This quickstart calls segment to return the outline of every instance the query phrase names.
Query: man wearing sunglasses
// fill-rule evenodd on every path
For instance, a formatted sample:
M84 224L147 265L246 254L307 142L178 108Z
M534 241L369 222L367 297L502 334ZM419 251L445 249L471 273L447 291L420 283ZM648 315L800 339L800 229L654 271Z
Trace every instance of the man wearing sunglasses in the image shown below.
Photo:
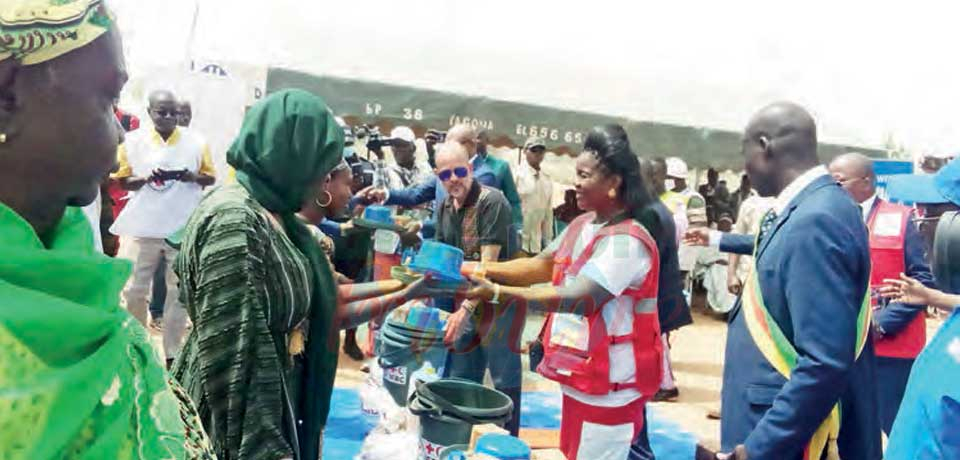
M501 191L480 184L475 178L467 147L448 140L436 154L437 176L448 194L436 212L436 240L460 248L464 251L466 261L494 262L506 258L511 220L511 207ZM509 334L515 313L498 311L500 305L480 304L468 300L457 306L449 299L437 299L437 307L455 309L448 321L445 343L453 349L446 367L448 376L468 379L482 384L488 367L495 387L510 396L516 408L520 408L521 368L519 349L519 334ZM516 437L519 429L519 410L515 410L513 419L505 426Z
M179 350L186 329L187 319L186 313L178 299L177 279L171 267L178 251L168 245L164 239L183 227L200 200L203 188L215 183L214 170L209 148L203 139L187 130L177 127L180 114L175 96L169 91L161 90L150 93L148 111L154 127L130 132L118 150L119 169L113 176L129 194L130 198L110 229L121 238L118 256L131 260L134 264L134 270L122 293L124 305L145 327L149 324L148 299L154 274L161 264L165 265L167 295L164 308L164 348L168 359L172 359Z
M446 136L445 142L462 144L471 156L470 163L474 180L484 185L502 191L511 207L511 215L514 228L511 232L511 239L507 254L512 254L511 249L519 244L517 229L522 228L523 216L520 200L512 174L507 163L486 154L486 136L469 125L461 124L450 129ZM387 190L383 189L367 188L359 194L364 202L383 202L384 205L413 207L433 200L435 210L439 208L446 197L446 192L441 181L435 177L430 180L407 188ZM436 225L436 218L424 222L422 232L424 237L429 238L434 236Z
M877 386L882 428L888 437L901 403L913 363L926 342L925 306L882 301L876 290L883 285L885 279L898 279L902 272L930 287L934 285L933 275L924 257L923 240L911 222L912 208L888 202L876 195L876 177L871 159L858 153L848 153L835 158L829 165L830 173L861 207L863 219L868 228L871 259L871 302L874 309L872 316L877 368Z

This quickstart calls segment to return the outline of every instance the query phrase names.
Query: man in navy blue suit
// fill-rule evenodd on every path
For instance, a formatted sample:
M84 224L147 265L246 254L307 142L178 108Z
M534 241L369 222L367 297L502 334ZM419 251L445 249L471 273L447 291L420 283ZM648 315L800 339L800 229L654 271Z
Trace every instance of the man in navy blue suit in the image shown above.
M876 196L876 179L872 159L857 153L849 153L835 158L829 165L830 173L861 207L863 218L870 232L870 245L872 268L870 288L874 291L883 285L883 279L896 279L903 273L929 287L934 287L934 278L924 256L924 242L912 221L912 208L894 204ZM877 382L882 430L889 435L901 403L913 363L926 343L925 305L915 305L888 301L874 294L871 299L874 310L873 320L875 352L877 357Z
M724 453L717 458L794 460L803 458L821 424L840 406L839 436L830 443L843 460L877 460L881 458L880 427L877 404L876 374L873 344L866 338L862 310L869 284L870 262L867 231L857 205L818 162L816 124L807 111L793 103L777 103L760 110L748 124L743 139L744 168L761 196L776 196L774 210L763 219L759 236L724 234L698 229L687 232L686 241L697 244L719 244L722 251L755 255L756 289L743 289L752 299L740 298L730 315L722 394L721 442ZM760 334L757 323L782 332L782 336ZM826 458L829 448L810 447L815 453L806 458ZM784 349L792 350L792 359L778 361L771 357L789 355Z

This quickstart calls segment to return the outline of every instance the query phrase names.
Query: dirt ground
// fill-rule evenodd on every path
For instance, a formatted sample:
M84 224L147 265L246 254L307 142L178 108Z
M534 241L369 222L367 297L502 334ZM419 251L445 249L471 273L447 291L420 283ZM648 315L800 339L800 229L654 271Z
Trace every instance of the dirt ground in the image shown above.
M653 403L658 412L696 436L704 446L714 449L720 449L720 421L709 419L706 415L712 410L719 410L727 326L725 321L695 310L693 315L695 323L672 333L671 340L674 375L681 393L677 402ZM341 353L340 366L337 377L337 386L349 387L358 385L366 375L361 372L362 363L355 362ZM524 371L524 391L537 391L558 390L557 385L532 372ZM524 332L525 342L533 339L540 329L542 318L530 318ZM935 334L942 321L928 318L928 340ZM524 354L524 368L527 369L527 358ZM364 337L365 331L361 328L360 337Z
M671 334L671 355L675 380L680 391L679 399L675 402L663 403L654 403L659 412L697 436L703 446L713 449L719 449L720 421L708 419L707 414L712 410L719 410L723 363L727 327L725 321L709 316L694 312L694 323Z
M653 403L658 412L696 436L705 447L719 449L719 421L707 418L708 411L719 409L726 330L726 323L719 319L693 310L694 323L671 334L671 353L675 378L681 393L677 402ZM359 386L368 375L361 370L365 363L354 361L341 351L336 386L349 388ZM527 355L523 354L523 391L560 391L556 384L529 370ZM524 344L532 341L541 329L543 317L534 316L529 318L524 331ZM151 329L151 337L158 352L162 354L162 337L159 331ZM362 342L366 337L366 326L361 326L357 336Z
M657 412L696 436L701 444L715 450L720 448L720 421L707 418L707 414L713 410L719 410L727 326L725 321L703 313L695 308L693 313L694 323L671 334L671 353L675 378L681 393L676 402L651 403L657 408ZM336 383L338 387L357 387L367 375L362 370L364 363L353 360L341 352ZM526 369L523 375L524 391L558 391L558 385ZM539 331L542 324L542 317L530 317L524 330L524 343L531 341ZM928 341L934 336L942 323L942 319L928 317L927 326ZM158 353L162 353L162 336L157 330L151 330L151 339ZM361 340L365 339L366 331L362 326L358 335ZM523 368L528 369L527 356L523 355Z
M705 447L719 450L720 440L720 421L709 419L706 415L713 410L719 410L727 326L725 321L694 309L694 323L671 334L671 353L675 378L681 393L676 402L651 403L657 408L657 412L695 435ZM361 369L365 363L354 361L341 352L336 383L338 387L357 387L367 375ZM525 391L558 391L557 385L535 373L525 370L523 377ZM542 324L542 317L531 317L526 324L524 335L524 343L531 341L539 331ZM942 318L927 318L927 340L933 337L942 323ZM162 354L162 338L158 331L151 330L154 346ZM361 340L365 339L366 327L361 327L358 335ZM528 369L527 356L523 355L523 369Z
M705 315L694 313L694 324L675 332L671 337L674 374L680 389L680 396L677 402L656 403L658 413L664 415L698 437L705 446L719 449L719 421L706 418L708 412L719 408L723 353L723 346L725 342L726 324L720 320ZM363 364L352 360L341 353L336 385L340 387L352 387L360 384L366 375L360 370ZM532 372L524 371L524 391L537 391L558 390L557 385ZM531 341L539 330L542 318L530 318L523 336ZM359 333L360 338L365 336L366 331L362 328ZM524 354L524 365L527 370L527 358Z

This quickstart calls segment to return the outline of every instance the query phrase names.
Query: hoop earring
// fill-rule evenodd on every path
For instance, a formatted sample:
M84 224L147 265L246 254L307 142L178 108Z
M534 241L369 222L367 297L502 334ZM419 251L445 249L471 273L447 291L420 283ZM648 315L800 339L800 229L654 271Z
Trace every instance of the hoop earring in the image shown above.
M7 134L5 133L0 133L0 144L3 144L7 142Z
M608 192L608 197L612 199L616 198L617 196L617 194L616 189L614 189L610 188Z
M327 198L326 203L321 203L319 197L315 198L315 204L319 206L320 207L325 208L329 206L332 202L333 199L331 194L327 191L323 191L323 193L325 193Z

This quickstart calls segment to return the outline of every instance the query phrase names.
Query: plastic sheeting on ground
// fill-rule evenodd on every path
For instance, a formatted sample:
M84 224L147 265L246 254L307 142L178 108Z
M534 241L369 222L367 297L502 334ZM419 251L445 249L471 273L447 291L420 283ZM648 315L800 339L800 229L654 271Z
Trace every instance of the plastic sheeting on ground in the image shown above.
M333 394L330 414L324 436L323 459L352 459L360 452L363 441L372 427L361 411L361 406L358 391L354 389L336 388ZM692 434L660 414L654 405L648 409L651 445L657 458L667 459L684 458L693 458L697 438ZM523 394L521 426L525 428L550 429L560 429L561 394L557 392L528 392Z

